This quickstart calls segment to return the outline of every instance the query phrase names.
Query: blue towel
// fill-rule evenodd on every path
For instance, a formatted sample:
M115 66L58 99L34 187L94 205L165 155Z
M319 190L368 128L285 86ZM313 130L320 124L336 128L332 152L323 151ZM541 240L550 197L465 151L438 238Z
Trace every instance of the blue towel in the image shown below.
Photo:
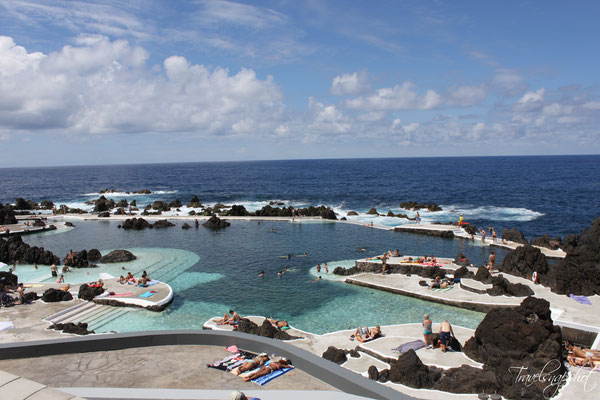
M576 301L582 304L589 305L591 305L591 303L589 299L585 296L577 296L573 294L570 294L569 296Z
M252 381L262 386L269 382L270 381L286 373L294 368L295 367L290 367L271 372L270 374L259 377L253 380Z
M152 291L148 291L144 293L139 296L139 297L146 298L147 298L153 295L154 293Z

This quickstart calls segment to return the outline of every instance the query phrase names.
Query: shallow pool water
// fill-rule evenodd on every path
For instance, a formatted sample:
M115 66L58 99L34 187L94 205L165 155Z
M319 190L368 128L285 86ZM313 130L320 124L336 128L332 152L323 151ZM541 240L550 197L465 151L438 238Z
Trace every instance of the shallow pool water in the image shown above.
M286 222L231 221L231 226L217 233L204 228L181 230L182 221L174 221L177 226L163 230L129 231L118 229L116 221L79 221L76 228L61 235L23 238L29 243L50 249L62 258L70 250L98 248L105 254L109 249L127 248L139 258L135 261L66 273L66 281L75 283L96 280L101 271L117 276L128 271L135 273L147 270L150 276L172 285L175 295L174 302L162 313L131 309L118 309L89 319L90 328L99 332L199 328L206 320L233 308L242 315L262 315L285 319L299 329L319 333L353 328L360 324L393 324L420 322L424 313L430 313L435 320L448 318L456 325L475 328L483 318L483 314L346 284L331 275L336 266L352 266L354 260L397 248L404 254L434 254L440 257L454 257L459 250L478 264L486 258L490 250L461 240L448 240L367 228L347 224L325 223L297 224ZM17 272L22 280L42 281L51 279L48 266L34 273L32 266L21 266ZM329 263L329 273L322 280L316 281L316 263ZM287 267L288 271L278 278L277 272ZM264 279L257 276L260 270L265 272Z

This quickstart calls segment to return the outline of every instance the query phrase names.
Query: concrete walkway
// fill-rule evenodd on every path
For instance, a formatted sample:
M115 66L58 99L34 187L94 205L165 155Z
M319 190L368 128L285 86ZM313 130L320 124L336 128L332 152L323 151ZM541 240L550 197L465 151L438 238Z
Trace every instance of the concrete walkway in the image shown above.
M72 394L66 393L56 389L37 382L14 375L4 371L0 370L0 399L13 400L86 400L81 397Z

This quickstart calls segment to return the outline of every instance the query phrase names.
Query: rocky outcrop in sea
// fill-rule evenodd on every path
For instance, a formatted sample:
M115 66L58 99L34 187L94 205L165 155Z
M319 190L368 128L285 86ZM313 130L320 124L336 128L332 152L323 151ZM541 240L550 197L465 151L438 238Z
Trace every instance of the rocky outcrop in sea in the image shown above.
M28 244L23 242L21 236L13 236L6 240L0 238L0 261L10 265L16 261L18 261L23 264L36 264L49 265L53 264L60 265L60 259L50 251L40 247L34 246L32 247Z
M115 263L126 262L134 260L137 258L134 254L129 251L125 250L114 250L109 253L100 259L100 263Z

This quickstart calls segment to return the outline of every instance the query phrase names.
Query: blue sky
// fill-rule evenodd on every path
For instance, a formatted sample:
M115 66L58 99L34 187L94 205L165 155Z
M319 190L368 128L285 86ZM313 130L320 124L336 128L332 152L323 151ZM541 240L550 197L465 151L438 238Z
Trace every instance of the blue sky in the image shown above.
M587 154L600 152L599 24L600 3L585 1L564 2L416 1L267 1L245 2L201 0L195 1L58 1L0 0L0 167L14 166L310 158L550 154Z

